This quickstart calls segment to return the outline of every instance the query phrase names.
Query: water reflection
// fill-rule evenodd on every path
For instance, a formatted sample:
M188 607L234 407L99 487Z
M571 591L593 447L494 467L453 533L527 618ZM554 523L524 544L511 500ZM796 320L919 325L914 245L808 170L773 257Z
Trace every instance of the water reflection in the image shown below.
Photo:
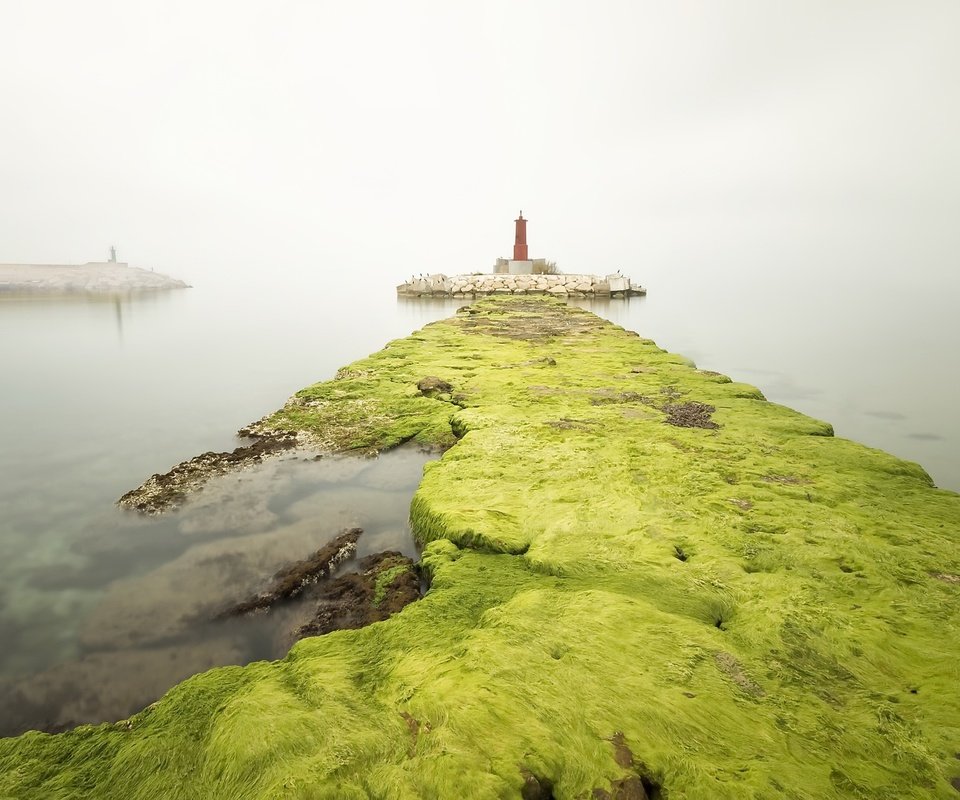
M65 305L102 307L113 305L118 301L131 305L161 305L176 302L182 290L137 290L122 292L103 292L99 293L67 292L60 293L48 292L24 292L4 291L0 292L0 312L7 313L16 308L27 308L34 309L47 307L53 310L62 310Z
M631 297L615 298L607 297L585 298L572 298L568 300L569 304L579 307L605 318L625 327L624 322L632 318L631 315L640 313L646 300L646 296L641 295Z
M69 329L64 329L63 324L84 324L93 316L101 316L100 311L112 306L118 341L123 341L125 315L129 316L140 310L151 307L162 307L178 300L176 292L152 290L96 294L75 292L56 293L40 292L0 292L0 315L9 321L20 315L30 315L34 320L39 316L46 316L52 329L62 335L69 335Z
M111 526L90 528L72 541L66 558L25 569L25 591L44 596L48 608L78 597L85 613L76 619L48 614L27 621L18 612L18 598L6 592L0 616L0 634L7 645L0 657L0 735L11 735L34 727L53 731L79 723L120 719L143 707L183 678L214 666L282 657L305 610L296 602L266 614L221 622L211 621L225 607L263 589L277 569L310 555L345 528L362 527L356 557L391 549L418 558L407 521L410 500L431 455L409 445L371 459L332 456L316 459L315 454L300 451L267 461L258 467L216 479L179 511L153 519L116 511ZM33 646L36 637L49 641L58 652Z

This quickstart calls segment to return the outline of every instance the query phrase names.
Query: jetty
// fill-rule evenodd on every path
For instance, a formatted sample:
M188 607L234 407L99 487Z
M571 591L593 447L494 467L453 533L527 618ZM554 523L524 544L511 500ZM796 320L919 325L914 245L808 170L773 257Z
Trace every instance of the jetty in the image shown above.
M504 294L545 294L560 297L588 298L592 297L621 298L646 295L646 289L622 274L620 270L602 275L580 273L564 274L557 270L556 263L545 258L530 258L527 237L527 221L521 212L515 221L515 240L512 258L497 258L491 273L476 272L449 276L443 273L414 275L395 288L399 297L471 298Z
M113 261L99 261L80 264L20 264L6 263L0 264L0 294L112 294L169 289L189 288L185 282L154 271L134 267L125 262Z
M412 279L397 287L397 295L403 297L439 297L470 298L488 295L517 295L542 294L564 297L584 298L595 297L621 298L646 295L646 289L633 284L629 278L616 274L603 276L575 274L481 274L447 276L438 274Z
M297 447L372 455L407 441L444 451L427 466L409 512L426 593L383 621L300 640L283 660L219 668L194 676L130 719L51 735L33 733L0 741L0 796L29 800L141 798L565 798L729 800L748 798L898 798L951 800L960 785L960 694L956 693L960 643L960 495L937 489L921 466L835 436L830 425L766 400L758 388L706 370L625 329L552 297L482 298L295 394L283 407L243 430L246 436L294 438ZM397 588L393 568L377 575L373 603L389 603Z

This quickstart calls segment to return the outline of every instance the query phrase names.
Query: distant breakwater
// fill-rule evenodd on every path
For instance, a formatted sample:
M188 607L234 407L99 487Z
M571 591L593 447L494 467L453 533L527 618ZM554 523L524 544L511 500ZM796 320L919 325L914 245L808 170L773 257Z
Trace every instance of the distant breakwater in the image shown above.
M628 278L619 274L603 276L580 274L537 275L533 274L473 274L450 276L436 274L411 279L397 286L397 295L409 297L467 297L504 294L544 294L561 297L626 297L646 294L646 288L635 284Z
M90 262L80 265L58 264L0 264L0 294L76 294L103 295L154 290L189 288L185 282L160 273L131 266L124 262Z

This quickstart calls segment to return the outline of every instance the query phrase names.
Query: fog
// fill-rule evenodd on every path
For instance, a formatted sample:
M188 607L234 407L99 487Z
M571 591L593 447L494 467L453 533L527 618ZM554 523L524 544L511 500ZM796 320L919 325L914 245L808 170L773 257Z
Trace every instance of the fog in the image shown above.
M623 270L652 289L668 283L726 281L761 296L772 285L797 285L815 292L864 280L955 287L960 238L960 57L960 5L953 0L912 2L730 0L725 2L323 2L0 2L0 262L73 262L104 258L112 243L128 261L201 284L263 276L313 287L323 279L396 283L412 273L484 270L512 244L512 220L521 208L530 220L531 256L554 259L565 272Z

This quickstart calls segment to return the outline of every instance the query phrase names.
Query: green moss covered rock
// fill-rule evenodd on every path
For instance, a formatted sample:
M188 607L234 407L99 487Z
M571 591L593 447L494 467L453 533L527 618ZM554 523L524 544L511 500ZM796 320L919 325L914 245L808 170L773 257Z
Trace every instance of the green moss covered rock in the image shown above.
M186 681L127 722L0 741L0 797L266 800L270 798L716 798L952 798L960 764L960 496L936 489L920 466L833 436L830 426L764 400L756 389L703 370L612 324L549 299L501 298L482 301L342 370L335 380L309 387L258 426L261 431L291 431L329 448L370 452L411 440L450 448L427 469L410 511L432 586L424 598L383 623L301 641L283 661L217 669Z

